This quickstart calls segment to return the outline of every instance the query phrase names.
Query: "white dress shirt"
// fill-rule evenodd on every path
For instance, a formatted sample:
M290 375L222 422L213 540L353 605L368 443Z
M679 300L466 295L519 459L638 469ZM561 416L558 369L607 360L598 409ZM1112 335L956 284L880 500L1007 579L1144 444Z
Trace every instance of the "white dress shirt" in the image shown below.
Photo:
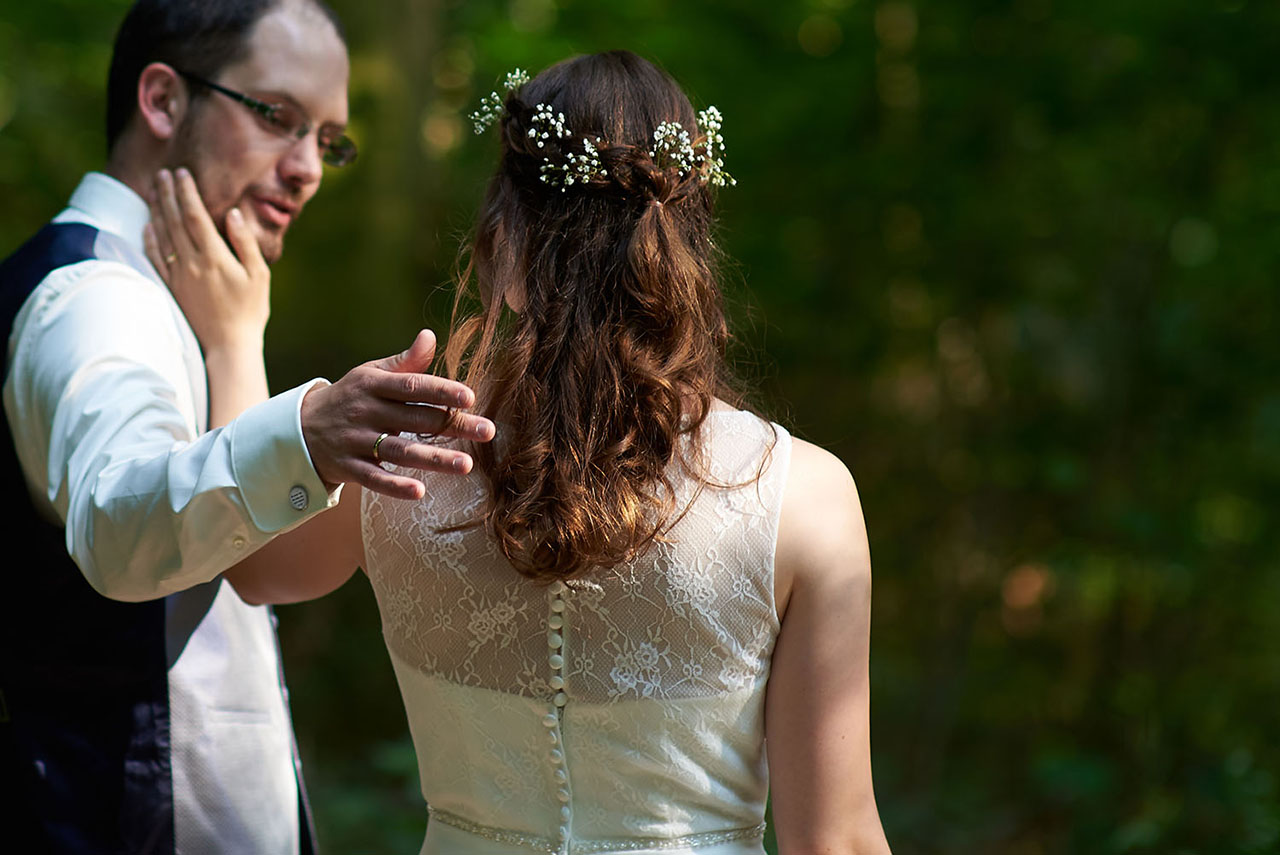
M338 491L328 494L308 455L300 424L300 400L318 379L258 404L222 428L206 432L208 404L205 368L197 340L175 300L143 256L141 234L150 214L144 201L125 185L103 174L89 173L55 223L86 223L108 236L95 243L95 258L54 269L39 283L18 312L8 345L9 367L2 394L16 449L35 506L65 526L67 549L91 585L109 598L132 601L164 599L168 708L162 712L171 783L175 851L184 855L296 855L300 847L298 768L270 610L245 604L218 575L268 540L338 502Z
M213 579L274 536L337 503L338 491L329 494L312 465L301 430L300 405L316 379L253 407L222 428L207 432L207 380L198 341L164 283L120 262L95 259L56 269L40 283L17 315L8 345L10 370L2 392L19 459L36 502L65 525L68 550L94 589L115 600L151 600ZM142 254L141 233L150 216L145 202L125 185L101 173L88 173L55 222L82 222L117 235Z

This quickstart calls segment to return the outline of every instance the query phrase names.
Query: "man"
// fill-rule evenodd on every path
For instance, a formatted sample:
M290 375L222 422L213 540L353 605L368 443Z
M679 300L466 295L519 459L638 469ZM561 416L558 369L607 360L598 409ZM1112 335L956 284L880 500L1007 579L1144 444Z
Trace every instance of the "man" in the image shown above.
M424 375L434 343L425 333L402 355L358 367L334 384L316 380L238 413L236 402L208 401L204 361L192 326L142 252L148 193L158 169L185 166L224 234L228 220L248 227L268 261L280 256L286 231L321 183L323 165L350 163L355 149L346 137L348 58L338 21L319 0L138 0L123 22L113 53L108 96L108 164L85 177L65 210L0 267L0 330L4 331L4 418L0 422L0 471L10 495L3 524L10 556L0 617L0 850L28 853L294 853L314 851L270 612L246 605L218 575L269 540L335 505L345 481L400 497L418 496L422 483L383 472L380 462L461 471L465 457L400 437L402 431L491 438L492 423L444 408L470 406L475 397L464 386Z

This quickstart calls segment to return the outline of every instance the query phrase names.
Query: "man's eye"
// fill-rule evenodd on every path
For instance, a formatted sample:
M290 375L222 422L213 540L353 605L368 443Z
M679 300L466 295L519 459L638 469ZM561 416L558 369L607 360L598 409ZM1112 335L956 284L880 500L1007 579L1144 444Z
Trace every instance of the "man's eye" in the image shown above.
M264 117L271 124L282 131L292 133L302 126L304 121L299 111L286 104L269 104L269 110L263 113Z
M256 104L250 103L256 113L269 123L274 124L278 122L278 117L280 105L271 104L264 102L257 102Z

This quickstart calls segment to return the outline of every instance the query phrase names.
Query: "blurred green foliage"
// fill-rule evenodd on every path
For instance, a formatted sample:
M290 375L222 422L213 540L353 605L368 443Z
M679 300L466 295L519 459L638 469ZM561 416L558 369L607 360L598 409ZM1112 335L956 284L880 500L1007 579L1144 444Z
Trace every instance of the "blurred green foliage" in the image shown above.
M774 417L843 457L859 481L874 550L873 726L878 802L896 853L1280 853L1280 755L1275 734L1280 692L1280 550L1273 520L1280 485L1280 298L1272 281L1280 248L1280 74L1271 51L1280 5L1256 0L972 0L924 4L905 0L697 1L453 0L335 1L351 40L353 133L363 145L358 165L329 175L277 268L268 360L275 389L404 348L420 324L445 329L450 269L496 153L492 137L473 138L463 114L514 65L536 70L571 53L626 46L660 61L701 105L722 108L736 189L722 193L722 244L736 261L725 282L738 333L737 361ZM415 852L425 823L405 721L366 582L358 580L327 600L280 610L299 735L328 852ZM127 2L48 0L6 4L0 33L0 253L6 253L59 208L83 171L101 163L102 91L111 37Z

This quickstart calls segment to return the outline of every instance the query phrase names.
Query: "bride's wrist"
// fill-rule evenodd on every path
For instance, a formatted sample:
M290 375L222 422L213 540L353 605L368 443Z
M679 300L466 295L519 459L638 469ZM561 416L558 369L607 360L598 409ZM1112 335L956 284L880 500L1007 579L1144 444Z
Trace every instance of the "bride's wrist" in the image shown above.
M244 337L221 341L204 348L204 361L211 380L224 376L233 381L242 381L246 378L265 373L263 342L262 338Z
M269 397L261 337L222 342L205 350L204 357L209 393L209 424L211 428L224 425L245 410Z
M212 358L237 362L262 358L264 346L264 335L262 330L248 330L227 331L215 339L208 339L201 337L200 341L206 360Z

